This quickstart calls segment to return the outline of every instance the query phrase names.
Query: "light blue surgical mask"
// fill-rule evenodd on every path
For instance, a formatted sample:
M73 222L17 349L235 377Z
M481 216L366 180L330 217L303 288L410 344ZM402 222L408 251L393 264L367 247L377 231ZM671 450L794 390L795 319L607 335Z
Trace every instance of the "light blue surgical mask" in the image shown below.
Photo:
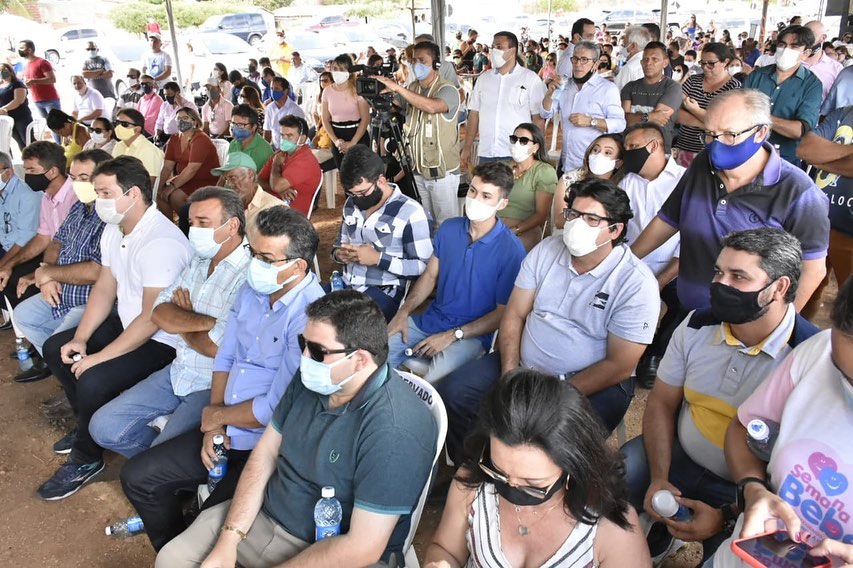
M224 243L219 243L215 241L215 232L229 223L230 219L217 228L206 227L190 227L188 237L190 244L200 258L209 259L214 257L220 250Z
M252 258L249 265L247 280L250 286L256 291L261 294L273 294L298 277L296 274L292 275L283 282L279 284L277 280L280 272L292 266L298 259L292 260L284 265L279 267L262 261L256 258Z
M287 153L291 153L297 149L298 145L294 142L285 138L281 138L279 146L281 151Z
M413 67L413 71L415 78L419 81L424 80L430 73L431 69L430 67L419 62L416 62Z
M332 382L331 374L332 368L351 357L356 352L352 352L341 359L329 364L316 361L310 357L302 355L301 359L300 368L301 381L306 388L321 395L328 396L340 391L345 384L352 380L356 373L354 373L336 384Z

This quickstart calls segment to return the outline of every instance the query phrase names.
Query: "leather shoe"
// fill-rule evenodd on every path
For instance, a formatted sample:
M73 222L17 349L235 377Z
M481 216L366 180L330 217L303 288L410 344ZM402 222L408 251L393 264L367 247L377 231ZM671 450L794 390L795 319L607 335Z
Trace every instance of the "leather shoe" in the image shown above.
M20 372L14 379L15 382L20 383L27 383L39 381L51 376L52 373L49 368L40 357L35 357L33 360L33 367L25 371Z
M661 358L660 356L652 355L651 356L643 357L639 363L637 368L636 375L638 381L641 387L648 389L653 388Z

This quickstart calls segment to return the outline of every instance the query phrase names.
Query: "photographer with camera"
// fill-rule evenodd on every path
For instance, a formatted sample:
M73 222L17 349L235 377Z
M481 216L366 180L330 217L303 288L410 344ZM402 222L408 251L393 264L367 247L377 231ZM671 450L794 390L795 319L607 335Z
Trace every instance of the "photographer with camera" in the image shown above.
M408 118L405 130L412 156L412 167L422 204L431 214L437 226L447 219L461 215L457 193L460 175L460 154L461 146L457 118L460 101L458 90L448 81L439 76L440 49L434 42L418 42L414 47L413 73L417 81L406 87L399 85L389 78L378 76L374 77L390 91L397 94L400 100L395 102L404 104Z

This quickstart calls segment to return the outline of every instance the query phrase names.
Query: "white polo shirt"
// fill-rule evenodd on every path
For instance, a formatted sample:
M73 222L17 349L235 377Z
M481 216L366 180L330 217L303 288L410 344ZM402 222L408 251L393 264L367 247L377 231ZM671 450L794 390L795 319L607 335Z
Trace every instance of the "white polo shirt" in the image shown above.
M539 114L545 91L544 84L537 74L517 64L504 76L496 70L486 71L478 78L469 101L469 110L479 112L479 139L478 156L483 157L510 157L510 143L508 138L519 124L531 122L531 117Z
M623 87L632 81L643 78L644 74L642 69L641 62L643 54L642 50L630 58L620 69L614 81L614 82L620 93Z
M665 168L656 179L649 181L636 174L628 173L619 184L628 196L634 217L627 224L627 241L630 246L654 218L683 175L686 169L676 163L671 157L667 162ZM647 255L643 260L656 276L660 274L672 258L679 256L680 238L678 233Z
M100 92L88 86L86 92L82 94L77 93L74 98L73 110L77 112L77 116L81 117L89 115L96 109L100 109L103 116L104 104L104 99ZM84 123L90 125L92 121L87 119Z
M143 288L167 288L179 277L192 256L192 250L187 239L178 227L157 210L156 206L150 205L131 233L123 237L119 225L107 224L100 239L102 266L110 269L117 283L117 310L125 330L142 311ZM159 329L151 338L174 348L178 338Z
M305 118L304 111L295 102L286 97L286 102L280 109L274 100L265 107L264 130L271 132L272 145L275 150L279 150L280 138L280 131L279 120L286 115L294 115Z

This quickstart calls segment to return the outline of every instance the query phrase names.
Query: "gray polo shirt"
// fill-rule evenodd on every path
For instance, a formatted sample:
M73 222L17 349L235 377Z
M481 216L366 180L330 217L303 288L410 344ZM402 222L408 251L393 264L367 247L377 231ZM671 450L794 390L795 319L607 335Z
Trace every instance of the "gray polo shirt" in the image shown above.
M665 105L673 110L673 114L667 122L664 128L665 142L665 151L669 155L674 135L675 123L683 97L682 89L679 83L664 76L660 81L650 85L642 78L630 82L624 86L621 92L621 101L631 101L631 112L651 113L659 103Z
M374 513L400 516L382 558L386 562L393 551L400 560L412 513L415 508L435 457L437 427L427 407L401 378L385 364L372 375L348 404L334 409L328 409L328 398L303 387L299 371L294 377L274 413L271 424L282 436L276 467L265 491L263 511L293 536L314 543L313 511L323 486L333 486L343 509L342 533L348 532L354 507Z
M550 237L533 249L525 259L515 283L518 288L536 291L532 310L527 317L521 340L521 365L555 375L576 373L605 358L608 334L641 344L651 344L657 323L660 306L659 292L655 278L645 264L634 255L626 244L619 245L593 270L579 276L572 266L572 258L560 237Z

